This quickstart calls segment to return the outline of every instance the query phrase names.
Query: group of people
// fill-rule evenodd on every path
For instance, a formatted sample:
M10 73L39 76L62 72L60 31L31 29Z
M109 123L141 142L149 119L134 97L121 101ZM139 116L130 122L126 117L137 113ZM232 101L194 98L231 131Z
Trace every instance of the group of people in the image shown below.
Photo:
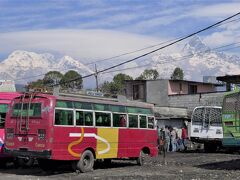
M187 128L185 124L181 129L174 128L166 125L165 128L159 128L158 126L158 136L159 152L168 152L183 151L187 149L187 138L188 140L187 132Z

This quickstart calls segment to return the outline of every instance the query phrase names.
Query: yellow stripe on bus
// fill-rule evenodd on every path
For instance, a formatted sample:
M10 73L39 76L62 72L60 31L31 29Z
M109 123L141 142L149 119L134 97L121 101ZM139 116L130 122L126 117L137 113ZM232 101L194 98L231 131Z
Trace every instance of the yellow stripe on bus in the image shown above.
M97 136L101 138L98 138L97 141L97 146L96 157L97 159L108 158L117 158L118 152L118 129L108 128L98 128L97 132Z

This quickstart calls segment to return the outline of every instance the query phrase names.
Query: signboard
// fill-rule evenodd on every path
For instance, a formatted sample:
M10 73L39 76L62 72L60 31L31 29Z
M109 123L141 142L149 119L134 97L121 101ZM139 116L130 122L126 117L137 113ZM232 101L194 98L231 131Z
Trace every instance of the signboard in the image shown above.
M86 94L90 96L93 96L102 97L105 95L103 93L94 91L87 91Z
M16 89L14 81L10 80L0 80L0 92L16 92Z

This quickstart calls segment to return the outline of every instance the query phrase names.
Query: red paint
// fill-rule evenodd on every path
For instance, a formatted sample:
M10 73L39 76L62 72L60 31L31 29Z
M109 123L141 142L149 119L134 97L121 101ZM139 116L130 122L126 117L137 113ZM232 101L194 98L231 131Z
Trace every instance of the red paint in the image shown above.
M72 156L68 151L68 146L70 143L79 139L79 137L70 137L70 133L81 133L81 128L72 126L54 126L54 108L56 103L56 99L54 96L41 94L42 98L37 98L32 100L32 103L37 102L42 102L42 109L48 109L48 111L43 111L41 118L29 118L29 131L26 133L22 133L16 128L17 120L8 116L6 123L6 128L13 128L16 135L15 135L13 139L7 139L6 141L7 143L6 148L10 150L19 150L20 148L24 148L30 152L37 152L39 153L47 150L52 152L51 159L58 160L77 160L78 158ZM118 151L118 158L135 157L139 156L140 152L144 147L149 148L151 156L156 156L158 151L157 148L157 129L139 129L119 128ZM84 137L82 142L78 145L72 147L72 150L77 153L82 153L85 149L89 148L96 152L97 140L92 137ZM84 127L84 134L89 133L97 135L97 127ZM38 140L38 129L46 129L46 138L43 140ZM29 141L30 138L33 141ZM39 157L36 155L37 159ZM11 144L10 146L7 144Z

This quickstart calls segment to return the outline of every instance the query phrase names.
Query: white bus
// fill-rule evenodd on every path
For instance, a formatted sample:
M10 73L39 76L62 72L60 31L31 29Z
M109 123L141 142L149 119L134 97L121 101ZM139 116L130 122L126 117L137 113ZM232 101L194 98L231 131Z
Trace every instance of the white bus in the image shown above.
M221 116L222 112L222 108L217 106L199 106L194 109L192 114L191 121L189 129L189 135L190 139L192 142L203 143L204 145L204 150L207 152L213 152L217 150L217 148L222 146L223 132Z

